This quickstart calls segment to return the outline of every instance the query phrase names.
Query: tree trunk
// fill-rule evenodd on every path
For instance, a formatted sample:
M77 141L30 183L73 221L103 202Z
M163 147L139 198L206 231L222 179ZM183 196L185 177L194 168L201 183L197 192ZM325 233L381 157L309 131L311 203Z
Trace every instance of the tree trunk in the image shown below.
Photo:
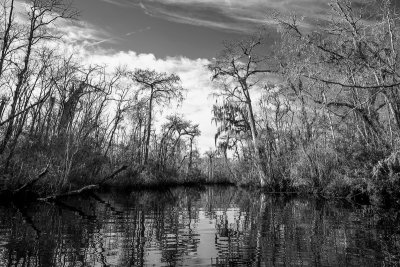
M193 138L195 137L191 137L190 140L190 148L189 157L188 170L188 174L192 168L193 148Z
M72 88L72 91L71 96L67 99L69 100L64 101L63 106L62 112L58 127L58 132L59 136L63 137L66 133L69 125L73 120L78 102L81 97L85 87L86 86L84 82L81 82L76 90L74 85Z
M147 164L148 162L149 148L151 132L152 115L153 89L152 87L151 92L149 102L147 121L146 136L145 144L144 159L144 164Z
M28 71L29 64L32 51L32 47L34 43L34 35L35 29L34 25L35 21L31 21L30 30L28 38L27 47L24 59L23 67L17 75L17 82L13 96L9 118L10 118L5 135L0 146L0 155L3 154L12 135L14 128L14 119L17 112L17 103L19 102L20 94L22 88L26 81L26 75Z
M107 155L109 150L112 145L113 140L115 135L115 133L122 118L122 111L119 106L117 112L117 113L115 117L115 122L113 128L111 132L111 135L105 151L104 154L105 158Z
M251 102L251 100L248 94L246 94L247 102L247 107L249 115L249 120L251 131L252 136L252 140L254 148L256 163L257 169L259 174L260 184L263 188L266 184L272 182L267 177L267 171L264 163L263 162L263 156L264 152L262 146L259 141L258 138L258 134L256 128L255 120Z
M14 0L12 0L10 4L10 10L8 16L8 21L6 25L6 30L4 31L3 40L2 44L3 43L1 51L0 64L0 77L2 76L4 67L4 63L6 59L7 54L9 51L10 46L12 42L11 40L10 42L10 34L11 28L13 24L14 8Z
M7 99L6 98L2 98L0 104L0 121L2 121L3 114L7 103Z

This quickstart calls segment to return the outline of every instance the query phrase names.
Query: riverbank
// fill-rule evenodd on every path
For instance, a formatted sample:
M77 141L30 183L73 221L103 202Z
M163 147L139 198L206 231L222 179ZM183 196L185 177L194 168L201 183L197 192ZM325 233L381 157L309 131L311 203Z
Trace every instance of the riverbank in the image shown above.
M261 187L256 183L237 183L221 178L208 182L206 177L202 176L190 179L182 179L171 177L169 180L164 178L156 181L139 176L144 174L139 174L135 177L127 176L127 168L123 166L101 179L79 179L78 183L70 183L66 186L58 189L48 184L44 185L52 177L45 177L50 172L46 169L38 174L35 178L11 188L0 190L0 200L4 202L10 201L27 202L43 201L48 202L57 201L75 195L89 195L94 192L100 191L117 190L126 192L143 190L162 191L180 187L195 188L203 188L207 186L230 186L244 189L251 192L263 192L275 194L296 195L313 196L322 199L340 199L349 202L355 202L365 204L370 204L374 199L367 192L351 191L348 184L342 187L337 187L337 191L327 194L314 191L309 188L303 186L295 187L287 187L286 190L277 190L272 187ZM373 204L386 204L381 201ZM55 189L49 192L49 188ZM374 196L376 201L376 194Z
M228 185L274 193L279 192L312 195L320 198L331 199L343 199L360 203L370 203L383 206L394 206L399 205L400 193L400 153L396 152L372 165L354 165L354 169L345 171L347 165L341 165L335 164L336 168L331 168L326 165L318 165L318 172L303 171L312 169L309 164L297 165L289 170L290 175L285 176L280 172L275 172L275 181L264 188L260 188L257 173L253 171L245 172L241 162L232 162L227 165L227 161L220 161L225 164L215 165L211 176L203 170L195 169L189 172L185 172L170 168L161 169L150 166L129 166L123 165L110 170L104 170L96 176L84 176L91 171L84 170L81 174L77 173L65 179L61 179L54 168L49 165L41 170L31 170L31 177L18 177L18 179L8 179L9 183L4 185L4 179L0 194L1 200L14 199L22 199L26 201L34 201L38 199L54 199L73 194L79 194L104 188L120 188L128 190L139 190L144 189L163 190L180 186L193 187L200 187L208 185Z

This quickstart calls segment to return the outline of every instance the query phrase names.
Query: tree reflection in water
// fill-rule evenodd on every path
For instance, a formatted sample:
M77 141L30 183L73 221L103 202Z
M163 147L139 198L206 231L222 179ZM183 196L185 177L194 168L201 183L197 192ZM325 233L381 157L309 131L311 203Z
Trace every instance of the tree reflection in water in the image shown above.
M229 187L209 187L204 189L182 188L167 190L163 192L135 191L129 194L118 192L104 193L84 198L69 199L57 205L38 203L23 207L11 204L0 207L0 266L157 266L296 266L366 266L395 265L399 263L399 212L377 210L370 207L348 207L337 203L323 202L315 199L293 198L283 197Z

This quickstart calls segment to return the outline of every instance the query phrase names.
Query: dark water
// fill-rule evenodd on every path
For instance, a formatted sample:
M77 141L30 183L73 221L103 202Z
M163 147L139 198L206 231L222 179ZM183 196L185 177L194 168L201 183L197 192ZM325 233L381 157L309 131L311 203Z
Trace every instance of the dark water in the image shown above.
M396 266L399 261L400 245L399 222L395 211L381 212L368 207L349 207L342 204L307 199L279 197L232 188L210 187L202 190L186 188L175 189L162 192L103 193L93 197L69 199L58 204L33 204L26 208L12 204L0 206L0 266Z

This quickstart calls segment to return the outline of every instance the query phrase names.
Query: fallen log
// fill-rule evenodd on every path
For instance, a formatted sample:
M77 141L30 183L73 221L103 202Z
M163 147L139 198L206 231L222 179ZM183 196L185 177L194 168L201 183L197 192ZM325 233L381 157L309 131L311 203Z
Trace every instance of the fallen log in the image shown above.
M37 199L40 201L44 201L46 202L53 201L57 200L61 198L65 198L66 197L79 195L89 191L95 190L95 189L99 188L99 185L95 184L93 185L91 185L85 186L79 189L70 191L62 194L53 195Z
M79 189L75 190L69 191L65 193L53 195L41 198L38 198L38 201L51 202L53 202L62 198L73 196L80 195L84 193L92 191L99 188L102 185L107 181L113 178L121 172L127 169L127 168L126 164L115 171L111 174L103 178L99 183L85 186Z
M41 179L45 176L46 176L49 171L47 166L37 177L29 181L17 189L12 192L15 195L19 194L23 192L25 192L35 184Z
M118 169L112 173L113 174L107 176L100 181L99 185L101 185L108 181L109 180L110 180L120 173L121 172L127 169L129 167L125 165L122 166Z

